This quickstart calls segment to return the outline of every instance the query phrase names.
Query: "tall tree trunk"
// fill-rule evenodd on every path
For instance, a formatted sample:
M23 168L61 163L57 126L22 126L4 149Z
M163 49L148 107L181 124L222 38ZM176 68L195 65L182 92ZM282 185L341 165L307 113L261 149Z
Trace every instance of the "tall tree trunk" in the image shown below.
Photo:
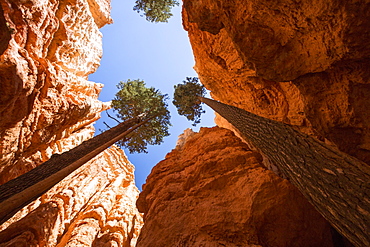
M43 194L59 182L78 168L116 142L120 140L140 126L151 120L153 117L149 118L142 122L139 116L128 120L103 133L88 140L67 152L60 154L55 154L47 161L28 172L0 186L0 224L2 224L22 208Z
M240 133L246 139L279 168L282 173L286 176L316 208L342 235L346 237L354 244L359 247L370 246L370 166L367 164L305 134L295 130L290 125L261 117L236 107L231 106L206 98L201 98L201 100L230 122Z

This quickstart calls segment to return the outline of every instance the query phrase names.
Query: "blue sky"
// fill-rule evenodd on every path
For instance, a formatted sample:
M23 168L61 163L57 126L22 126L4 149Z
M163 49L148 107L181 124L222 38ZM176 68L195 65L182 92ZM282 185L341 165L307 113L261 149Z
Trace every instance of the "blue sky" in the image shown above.
M186 128L192 128L197 132L200 126L205 127L214 126L214 114L208 107L204 106L207 112L202 118L202 122L195 129L185 117L177 115L176 108L172 105L173 85L180 83L187 77L193 77L198 76L193 69L194 61L193 55L187 34L183 29L181 17L181 7L176 7L172 10L174 16L166 23L150 23L133 10L135 0L112 0L112 9L111 13L114 23L101 28L103 35L103 57L101 61L101 65L95 73L89 76L89 80L105 84L99 98L103 101L111 101L117 91L116 85L121 81L129 79L143 79L148 86L152 86L158 89L163 93L169 94L170 98L169 104L172 126L170 130L171 135L165 139L162 145L148 147L148 154L130 154L126 151L129 159L136 167L135 176L137 185L140 190L143 183L154 165L164 158L166 154L174 148L178 137ZM116 125L102 113L102 119L96 122L95 127L99 133L98 129L105 129L103 121L109 122L112 126Z

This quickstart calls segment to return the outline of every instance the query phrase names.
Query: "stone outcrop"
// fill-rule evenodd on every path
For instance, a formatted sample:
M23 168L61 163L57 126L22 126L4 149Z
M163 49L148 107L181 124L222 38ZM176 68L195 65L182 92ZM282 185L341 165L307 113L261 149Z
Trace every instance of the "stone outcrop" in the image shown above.
M341 150L369 163L370 155L369 109L366 102L370 102L370 48L370 3L366 1L295 1L286 0L282 1L240 1L202 0L196 1L184 0L183 16L184 26L189 35L196 61L195 68L202 82L211 92L214 99L239 107L262 116L294 125L302 131L335 145Z
M78 0L74 1L50 1L46 2L30 1L26 4L12 1L5 1L1 3L4 13L6 25L11 35L7 48L3 53L0 59L0 73L2 94L0 100L0 183L3 183L29 170L50 157L52 153L60 153L73 147L92 136L94 131L92 123L98 119L101 111L107 109L109 105L96 100L103 85L87 81L87 76L96 70L99 64L102 52L101 34L90 10L90 6L87 1ZM108 11L105 16L96 19L110 19ZM108 8L110 2L106 2L101 8Z
M184 144L170 152L165 159L154 167L145 184L137 202L139 210L144 213L144 223L137 246L276 246L333 246L331 230L330 226L289 182L277 176L262 165L262 158L260 154L252 150L229 130L217 127L212 128L202 128L200 132L189 136Z
M129 162L121 149L113 146L77 170L37 200L20 211L8 222L0 226L0 246L102 246L106 244L110 246L134 246L142 223L142 219L135 206L136 199L139 192L134 183L134 166Z
M110 107L108 103L99 101L98 97L103 85L89 81L87 76L97 70L102 54L102 35L98 29L112 21L110 17L110 0L87 0L17 1L5 0L0 3L0 130L0 185L30 170L50 158L52 154L65 152L95 135L93 124L100 116L100 112ZM75 172L40 198L23 209L7 222L1 225L0 246L94 246L113 245L134 246L142 221L141 216L135 208L135 200L139 193L134 184L133 167L128 161L122 150L113 147L101 154Z

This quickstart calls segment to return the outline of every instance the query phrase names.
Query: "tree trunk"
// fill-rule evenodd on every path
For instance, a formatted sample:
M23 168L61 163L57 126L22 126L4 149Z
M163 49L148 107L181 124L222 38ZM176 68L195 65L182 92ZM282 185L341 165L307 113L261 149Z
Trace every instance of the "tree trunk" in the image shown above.
M293 185L295 185L317 210L344 236L358 247L370 246L370 169L369 165L305 134L295 130L290 125L261 117L236 107L231 106L206 98L200 99L232 124L246 140L256 147L262 153L267 156L270 161L274 163Z
M47 161L28 172L0 186L0 225L6 221L22 208L46 192L55 185L78 168L116 142L121 139L134 130L152 119L152 117L141 122L140 117L136 117L119 124L113 128L108 130L103 133L88 140L76 147L68 151L61 154L55 154Z

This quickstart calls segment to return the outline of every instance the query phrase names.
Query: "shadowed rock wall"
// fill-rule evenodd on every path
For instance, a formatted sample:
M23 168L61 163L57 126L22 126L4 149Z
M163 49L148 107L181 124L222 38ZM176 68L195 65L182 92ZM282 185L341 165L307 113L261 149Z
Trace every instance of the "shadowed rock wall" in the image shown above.
M294 125L302 131L335 145L340 149L366 162L370 163L370 124L369 117L370 111L366 103L370 101L370 27L370 3L366 1L284 1L217 1L206 0L192 1L184 0L183 16L184 26L189 35L196 61L195 68L203 84L211 91L214 98L221 101L244 109L262 116Z

